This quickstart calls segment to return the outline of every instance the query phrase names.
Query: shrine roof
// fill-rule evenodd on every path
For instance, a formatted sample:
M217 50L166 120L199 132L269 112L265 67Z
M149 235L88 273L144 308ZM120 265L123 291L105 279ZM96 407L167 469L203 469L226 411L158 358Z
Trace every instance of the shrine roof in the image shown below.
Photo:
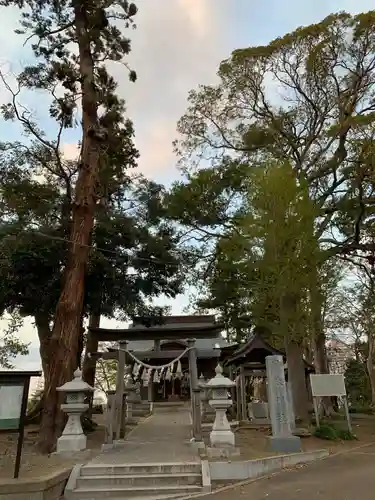
M254 361L258 361L258 357L264 358L269 355L282 355L285 359L285 353L275 348L263 339L260 335L255 333L251 335L247 341L239 346L237 350L236 350L226 359L225 364L242 363L252 361L252 357L255 357Z
M99 341L133 341L162 340L201 339L218 339L224 328L223 324L216 323L214 316L171 316L162 318L158 318L159 324L153 324L149 326L142 325L140 320L134 322L130 328L124 329L89 328L89 331L93 333Z
M227 357L223 356L225 360L224 365L243 365L249 369L251 363L252 364L259 363L265 366L265 357L271 355L281 355L286 362L286 352L275 348L262 338L262 336L258 333L253 333L245 343L241 344L235 352ZM303 359L306 372L310 373L315 371L314 366ZM287 362L284 367L287 369ZM224 355L225 353L225 347L224 349Z

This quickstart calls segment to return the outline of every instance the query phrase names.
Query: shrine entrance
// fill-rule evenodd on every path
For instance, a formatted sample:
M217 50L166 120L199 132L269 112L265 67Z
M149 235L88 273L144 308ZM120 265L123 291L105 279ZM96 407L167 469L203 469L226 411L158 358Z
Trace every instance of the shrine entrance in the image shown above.
M88 328L98 342L117 342L118 348L112 348L107 352L90 353L90 357L94 360L101 359L113 359L117 361L117 373L116 392L114 397L113 420L114 431L110 438L119 439L123 433L125 424L124 413L124 392L125 386L124 377L130 377L134 380L139 380L141 400L149 402L151 407L156 401L182 401L190 399L193 428L193 436L196 441L202 441L200 401L200 390L198 380L198 367L204 372L213 371L220 356L220 349L197 349L196 339L218 339L223 329L223 325L216 323L214 316L174 316L158 318L158 325L145 326L146 321L140 319L134 322L130 328L121 330L98 328Z

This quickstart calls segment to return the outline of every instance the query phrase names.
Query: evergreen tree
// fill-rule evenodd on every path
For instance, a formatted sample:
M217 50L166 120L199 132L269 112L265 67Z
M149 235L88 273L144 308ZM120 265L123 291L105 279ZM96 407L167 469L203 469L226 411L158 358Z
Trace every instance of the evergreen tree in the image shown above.
M135 4L124 1L105 2L101 1L66 1L2 0L0 4L4 6L16 6L22 10L20 35L26 35L36 58L35 64L24 69L18 78L18 83L28 88L48 91L51 96L50 114L57 122L59 130L56 139L51 140L32 121L30 115L19 110L15 96L10 104L2 108L5 119L17 118L33 141L34 153L41 149L44 164L46 157L53 166L53 175L57 172L61 180L70 181L71 172L65 168L61 161L60 148L63 131L74 126L79 121L82 127L79 160L77 164L74 191L67 192L64 205L66 238L70 243L65 250L66 254L62 285L53 320L53 326L49 342L50 355L46 375L44 414L41 429L41 448L45 451L51 451L61 426L61 415L56 387L70 379L76 364L80 341L85 288L85 277L93 233L96 210L99 202L121 189L123 169L129 160L129 124L124 117L124 103L116 94L117 84L107 71L108 63L112 61L120 63L130 50L130 43L122 29L131 25L137 10ZM135 71L129 71L130 80L135 80Z

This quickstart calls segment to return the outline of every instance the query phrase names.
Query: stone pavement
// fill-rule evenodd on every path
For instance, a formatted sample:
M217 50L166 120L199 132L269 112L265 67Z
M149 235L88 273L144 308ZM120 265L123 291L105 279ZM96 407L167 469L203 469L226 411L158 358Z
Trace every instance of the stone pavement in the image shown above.
M335 500L374 500L375 496L375 444L325 459L297 469L280 472L268 478L258 480L244 486L240 486L205 497L208 500L236 500L243 498L254 500Z
M190 407L184 406L173 408L157 409L156 412L141 423L131 432L122 445L110 450L103 451L97 457L87 464L108 464L112 465L121 464L151 463L158 462L162 463L179 462L200 462L199 457L189 442L191 437Z

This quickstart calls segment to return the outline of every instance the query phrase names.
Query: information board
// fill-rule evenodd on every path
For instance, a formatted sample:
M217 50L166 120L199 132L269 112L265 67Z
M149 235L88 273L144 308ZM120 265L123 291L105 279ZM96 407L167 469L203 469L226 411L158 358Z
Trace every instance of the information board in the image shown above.
M344 376L340 374L311 374L310 377L312 394L314 397L337 396L346 396L346 392Z
M21 384L4 384L0 385L0 430L15 430L19 428L21 413L24 384L20 385Z

